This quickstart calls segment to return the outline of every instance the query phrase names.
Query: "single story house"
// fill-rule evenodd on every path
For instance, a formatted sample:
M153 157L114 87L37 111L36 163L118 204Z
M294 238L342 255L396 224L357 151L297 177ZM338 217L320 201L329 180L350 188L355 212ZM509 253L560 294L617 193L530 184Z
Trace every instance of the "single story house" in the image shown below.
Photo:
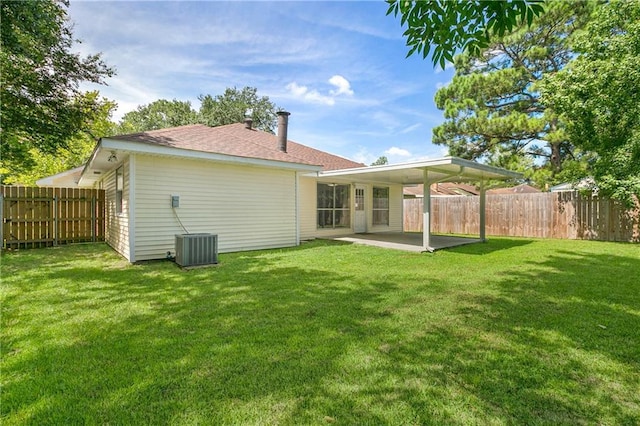
M468 184L455 182L439 182L431 185L430 190L431 196L460 196L479 195L479 190L476 186ZM404 198L410 199L421 198L424 196L424 188L422 184L414 186L405 186L403 191L404 195Z
M552 186L549 189L550 192L569 192L578 191L591 190L595 193L597 193L597 188L594 179L590 177L585 178L577 182L567 182Z
M430 190L431 196L441 196L445 197L450 196L475 196L479 195L480 191L476 186L463 183L447 182L437 183L431 185ZM516 186L495 188L487 190L487 194L513 194L540 193L540 190L527 184L521 184ZM415 186L406 186L403 191L405 199L423 198L423 185L417 185Z
M518 174L454 157L411 163L370 167L287 139L288 112L279 112L278 117L278 135L271 134L252 128L252 121L216 127L191 125L100 139L77 180L77 186L103 188L106 195L106 242L130 262L163 258L175 253L175 234L217 233L219 253L294 246L307 239L362 233L403 232L403 186L436 182L470 180L482 183L487 180L517 178ZM425 200L425 229L429 230L429 196ZM430 250L430 232L424 231L424 249Z

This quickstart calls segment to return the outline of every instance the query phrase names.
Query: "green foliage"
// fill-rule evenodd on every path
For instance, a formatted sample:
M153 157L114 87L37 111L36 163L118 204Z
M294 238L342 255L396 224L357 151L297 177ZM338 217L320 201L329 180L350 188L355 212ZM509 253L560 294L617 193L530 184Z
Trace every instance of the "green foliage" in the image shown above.
M433 46L432 62L444 68L447 61L452 62L455 52L464 51L473 56L477 55L490 44L494 37L503 37L519 25L526 24L530 25L535 17L543 13L542 0L466 1L436 0L417 1L387 0L389 7L386 15L400 16L401 25L408 26L403 35L407 38L407 45L410 49L407 56L416 52L427 58Z
M69 140L80 131L87 130L93 117L101 107L94 98L85 96L78 89L79 82L87 81L101 84L104 78L112 75L114 71L105 65L98 53L82 58L77 54L69 52L73 44L72 28L67 19L67 1L44 0L40 1L4 1L0 3L1 16L0 21L2 48L0 52L0 93L2 129L1 134L3 140L2 153L3 162L15 164L29 160L33 148L50 155L60 148L67 148Z
M199 122L210 126L217 126L242 122L247 114L251 116L253 120L253 127L273 134L277 124L276 107L267 96L259 97L257 94L257 89L252 87L245 87L241 89L234 88L226 88L224 94L213 97L210 95L200 95L199 98L201 105L198 116Z
M429 255L318 240L290 249L221 254L219 266L182 271L167 260L130 265L104 244L85 244L49 249L22 250L2 255L2 313L1 317L2 425L150 424L281 425L536 425L636 425L640 423L638 319L640 261L637 245L605 242L492 238L488 243L470 245Z
M456 73L451 83L438 91L435 97L436 106L444 111L445 123L434 129L433 143L449 146L450 154L470 159L483 159L494 165L517 165L516 169L534 170L535 164L541 164L552 172L541 171L535 179L538 186L544 186L553 175L561 172L565 161L576 160L572 145L568 143L562 123L554 112L548 109L541 101L537 86L541 80L563 68L572 58L571 44L572 34L583 26L589 15L590 4L556 1L548 3L546 12L534 20L530 26L522 26L511 33L497 38L485 49L480 57L465 54L457 56L454 62Z
M371 164L371 166L384 165L388 164L388 160L386 156L380 156L376 161Z
M99 137L115 134L116 125L109 120L116 107L115 103L104 98L100 98L98 92L88 92L81 96L89 103L98 107L92 108L91 115L85 118L88 128L69 137L64 147L60 147L54 152L50 152L34 147L28 148L19 159L12 159L2 158L1 164L4 184L11 184L34 185L38 179L56 174L79 166L86 162L92 152Z
M189 101L168 100L160 99L149 104L140 106L134 111L129 112L125 114L119 124L118 129L118 134L127 134L179 126L197 123L197 113L191 106Z
M118 133L123 134L140 132L197 123L204 124L212 127L243 122L246 114L250 113L253 120L253 127L259 129L273 133L277 122L275 105L266 96L258 97L256 88L245 87L241 89L233 88L227 88L223 95L200 95L199 99L201 103L200 109L196 112L188 101L170 101L162 99L146 105L139 106L137 110L125 114L119 124Z
M567 124L566 132L573 143L583 149L598 154L591 161L588 171L593 177L600 193L632 204L634 194L640 197L640 2L615 1L603 5L596 9L592 20L583 32L575 38L575 49L580 55L563 70L547 80L542 87L544 101L556 110Z

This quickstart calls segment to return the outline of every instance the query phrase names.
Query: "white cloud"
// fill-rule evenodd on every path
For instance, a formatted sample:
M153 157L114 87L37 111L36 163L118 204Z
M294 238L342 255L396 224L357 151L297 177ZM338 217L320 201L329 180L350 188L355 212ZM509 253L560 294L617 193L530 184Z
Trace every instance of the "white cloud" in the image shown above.
M406 134L411 132L417 129L422 126L422 123L416 123L400 131L400 134Z
M359 147L361 148L352 156L354 161L362 163L366 165L372 164L374 162L380 157L376 156L363 147Z
M408 150L400 148L394 146L384 151L385 154L392 156L407 157L411 157L411 153Z
M330 106L335 105L336 99L339 96L343 95L352 96L354 93L348 80L342 76L336 74L327 81L336 88L329 90L327 95L321 93L315 89L311 89L304 85L299 85L296 81L287 84L286 88L293 97L304 101L310 103L322 104Z
M296 82L292 82L286 86L288 90L289 90L291 94L297 97L302 97L308 92L308 88L305 86L299 86Z
M293 96L307 102L314 103L318 103L327 105L331 106L335 104L335 100L331 97L326 96L321 94L316 90L309 90L308 86L303 86L299 85L295 82L291 82L286 87Z
M354 93L351 87L350 83L347 79L340 75L334 75L329 79L329 83L336 87L338 90L330 90L330 94L334 96L338 96L342 94L349 95L347 96L352 96Z
M401 123L397 114L384 110L377 110L368 114L368 115L373 122L390 132L397 128Z

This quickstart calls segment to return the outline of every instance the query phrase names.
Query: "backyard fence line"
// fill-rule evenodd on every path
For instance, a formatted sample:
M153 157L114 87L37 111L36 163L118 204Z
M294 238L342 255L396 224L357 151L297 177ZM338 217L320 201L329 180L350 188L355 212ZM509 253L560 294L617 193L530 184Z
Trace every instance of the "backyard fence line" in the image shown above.
M77 242L86 242L105 241L105 190L90 189L11 186L1 186L0 199L0 215L2 219L0 240L3 248L10 249L44 247Z
M565 192L521 194L487 194L486 207L486 235L568 239L580 239L627 242L640 242L640 203L636 202L635 209L628 209L614 200L569 191ZM479 234L479 196L474 196L431 197L431 229L433 233ZM423 223L422 210L423 199L404 199L404 232L422 232Z

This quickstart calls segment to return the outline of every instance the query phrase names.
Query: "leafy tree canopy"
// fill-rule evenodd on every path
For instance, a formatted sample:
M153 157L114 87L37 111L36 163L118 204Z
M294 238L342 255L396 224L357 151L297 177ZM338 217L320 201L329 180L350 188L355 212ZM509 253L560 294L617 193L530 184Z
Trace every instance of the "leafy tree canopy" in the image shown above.
M591 9L590 4L555 1L547 4L546 12L534 20L530 26L524 25L509 34L494 39L478 58L468 54L458 55L454 61L456 72L451 83L437 92L435 98L436 106L444 111L445 123L434 129L433 143L449 146L450 155L476 160L482 159L496 165L526 172L529 178L534 178L539 186L562 179L560 173L569 161L573 161L582 156L576 151L564 133L563 125L555 113L542 104L537 86L545 77L559 71L571 60L573 53L571 46L572 35L586 23ZM543 164L545 168L534 176L535 164Z
M224 94L213 97L210 95L200 95L199 98L201 105L198 119L200 123L212 126L217 126L242 122L247 114L253 118L253 127L273 134L277 125L276 106L265 96L259 97L257 94L257 89L252 87L245 87L241 89L234 88L226 88Z
M371 164L371 166L384 165L388 164L388 160L386 156L380 156L376 161Z
M590 163L587 171L594 179L600 193L630 203L634 194L640 197L640 2L614 1L600 6L594 11L593 18L584 31L576 36L574 46L579 55L564 69L546 80L542 86L543 101L557 111L566 123L566 132L573 144L596 154Z
M99 106L92 109L92 116L86 119L88 128L71 136L63 147L58 148L55 152L44 151L34 146L28 148L21 159L12 161L2 158L2 172L5 184L11 184L34 185L38 179L56 174L79 166L86 162L94 149L97 139L102 136L107 136L115 134L116 125L110 120L112 112L117 108L115 103L99 96L99 92L95 91L86 93L82 95L88 103Z
M256 88L245 87L241 89L233 88L227 88L223 95L199 95L201 105L199 111L193 109L190 102L174 100L170 101L162 99L139 107L134 111L125 114L119 124L118 133L125 134L198 123L214 127L222 125L242 122L247 114L253 118L253 127L273 133L277 124L276 107L266 96L258 97Z
M125 134L166 128L198 123L197 114L189 101L168 100L160 99L149 104L140 106L134 111L129 112L125 114L119 124L118 129L118 134Z
M542 0L505 0L499 1L467 0L386 0L389 5L387 15L400 16L401 24L408 26L403 35L407 38L407 45L410 49L407 57L418 51L425 59L432 51L432 62L444 68L446 61L452 62L455 52L464 51L475 56L488 47L492 37L503 37L519 25L525 23L531 24L534 18L543 12Z
M0 28L2 48L0 52L0 85L2 153L3 161L15 164L30 159L30 150L34 148L44 153L51 153L60 148L67 148L68 141L80 131L87 130L92 119L102 107L96 97L84 96L79 89L79 82L103 83L105 77L113 75L114 71L103 62L99 54L83 57L70 51L73 43L72 29L67 17L67 1L41 0L37 1L0 1Z

